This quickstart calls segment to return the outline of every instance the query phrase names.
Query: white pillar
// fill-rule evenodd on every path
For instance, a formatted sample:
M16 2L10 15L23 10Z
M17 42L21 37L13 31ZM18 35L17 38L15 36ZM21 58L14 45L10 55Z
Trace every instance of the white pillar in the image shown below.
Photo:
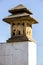
M28 65L36 65L37 64L36 59L37 61L36 51L37 53L36 49L37 45L36 47L36 43L32 42L28 42L28 56L29 54L28 59Z
M3 65L36 65L36 43L31 42L27 41L23 42L16 42L9 44L11 43L1 44L0 45L0 64Z

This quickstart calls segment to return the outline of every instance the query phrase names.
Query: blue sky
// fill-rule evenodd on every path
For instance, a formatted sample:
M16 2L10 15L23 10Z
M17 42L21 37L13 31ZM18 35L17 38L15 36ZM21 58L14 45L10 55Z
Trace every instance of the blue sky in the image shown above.
M40 23L38 24L33 25L33 38L36 40L38 48L37 47L38 51L38 65L43 65L43 0L0 0L0 42L5 42L10 36L10 25L2 21L3 18L11 14L7 11L13 7L19 5L17 4L22 4L32 11L33 15L33 17Z

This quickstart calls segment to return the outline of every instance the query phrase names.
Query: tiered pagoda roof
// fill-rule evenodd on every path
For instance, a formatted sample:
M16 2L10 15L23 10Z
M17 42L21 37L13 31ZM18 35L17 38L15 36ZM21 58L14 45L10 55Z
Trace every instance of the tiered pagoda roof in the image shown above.
M32 14L32 12L26 8L26 7L21 4L15 7L8 11L13 14L21 13L25 12L29 14Z
M22 5L21 4L15 7L8 11L13 15L10 15L2 20L10 24L12 21L16 19L16 20L20 19L24 20L23 19L27 20L31 20L31 23L34 24L39 23L31 16L29 16L33 13L32 12Z

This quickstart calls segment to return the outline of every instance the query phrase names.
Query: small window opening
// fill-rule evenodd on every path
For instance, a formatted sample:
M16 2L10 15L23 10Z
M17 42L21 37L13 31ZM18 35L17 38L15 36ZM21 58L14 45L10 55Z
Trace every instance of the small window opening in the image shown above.
M17 34L20 35L20 31L17 31Z
M20 23L16 24L19 25L20 25Z
M13 33L13 37L15 34L16 33Z
M14 25L15 25L15 23L11 24Z
M24 35L24 31L23 29L23 33Z
M20 35L20 31L18 31L19 36Z
M24 23L21 24L24 26Z
M14 31L15 31L15 30L14 29Z

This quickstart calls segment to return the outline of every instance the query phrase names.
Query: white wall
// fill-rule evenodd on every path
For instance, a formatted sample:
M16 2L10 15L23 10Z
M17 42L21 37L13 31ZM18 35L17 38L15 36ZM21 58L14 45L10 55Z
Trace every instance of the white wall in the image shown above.
M31 42L17 42L19 43L15 42L17 43L11 43L13 44L9 43L3 44L5 43L1 44L0 45L0 65L36 65L36 44Z
M30 43L28 43L28 50L29 48L28 52L29 58L28 59L29 65L36 65L37 64L36 60L37 60L36 52L37 53L36 47L37 49L36 43L32 42Z

